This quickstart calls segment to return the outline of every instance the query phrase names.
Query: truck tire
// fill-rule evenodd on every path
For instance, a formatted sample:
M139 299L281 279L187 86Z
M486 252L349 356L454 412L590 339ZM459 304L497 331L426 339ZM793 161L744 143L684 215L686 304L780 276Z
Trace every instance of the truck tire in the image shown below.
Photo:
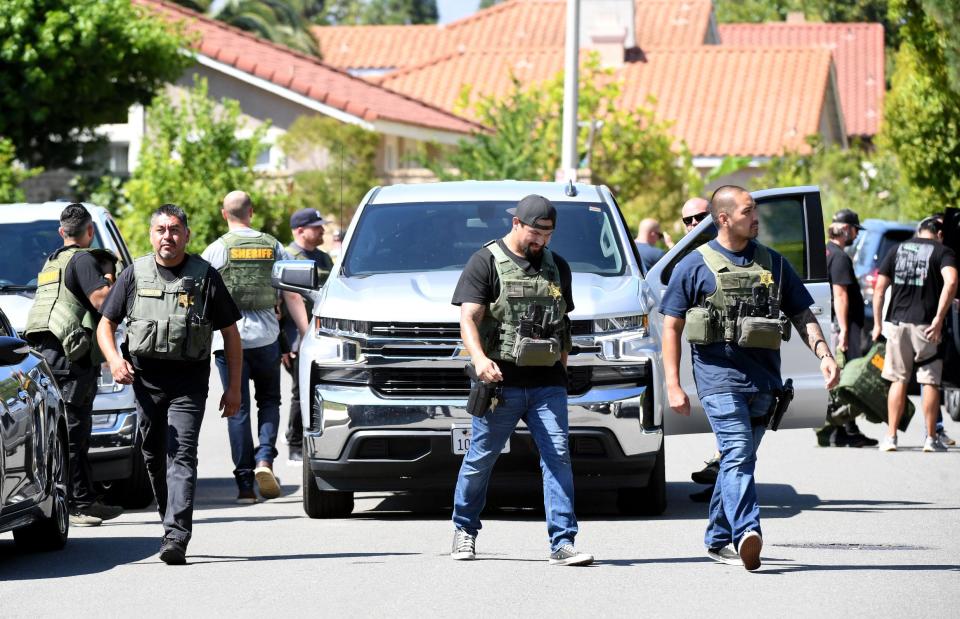
M305 513L311 518L317 519L343 518L350 515L354 506L353 492L322 491L318 488L308 463L304 461L303 468L303 504Z
M141 438L138 432L133 450L130 476L125 479L115 480L105 485L105 495L104 499L107 504L118 505L128 509L140 509L148 507L154 500L154 495L141 449Z
M617 507L621 514L633 516L657 516L662 514L666 507L665 452L665 448L662 442L652 471L647 486L638 488L620 488L617 492Z
M69 533L69 515L67 503L67 489L69 481L69 460L66 427L60 427L51 443L51 449L47 459L47 476L49 487L48 491L52 504L51 517L42 517L31 524L13 531L14 540L18 548L28 552L54 551L62 549L66 544Z
M945 389L945 407L947 412L954 421L960 421L960 389Z

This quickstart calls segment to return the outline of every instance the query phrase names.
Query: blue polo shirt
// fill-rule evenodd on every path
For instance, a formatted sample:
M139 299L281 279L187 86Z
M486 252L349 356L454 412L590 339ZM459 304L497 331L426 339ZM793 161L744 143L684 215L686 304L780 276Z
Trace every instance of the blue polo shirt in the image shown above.
M694 376L700 398L717 393L766 393L782 388L779 351L753 348L743 348L735 344L716 343L707 345L691 345ZM700 301L716 291L716 280L699 251L693 251L682 259L675 268L661 302L660 311L664 315L684 319L687 310L698 305ZM774 281L781 291L781 309L788 316L794 316L813 304L813 300L792 266L778 253L768 248ZM744 266L752 262L757 244L751 240L743 251L733 252L725 248L715 239L708 242L709 246L719 252L736 265Z

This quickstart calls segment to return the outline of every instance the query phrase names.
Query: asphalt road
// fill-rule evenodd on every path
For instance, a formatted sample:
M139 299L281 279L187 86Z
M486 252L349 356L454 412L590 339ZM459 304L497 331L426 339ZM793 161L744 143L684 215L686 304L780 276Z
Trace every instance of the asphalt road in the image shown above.
M18 552L9 533L0 535L0 616L155 616L270 615L277 616L641 616L960 616L960 448L944 454L921 453L921 427L917 420L901 438L901 452L886 454L873 449L817 449L812 430L769 432L761 448L758 477L765 537L762 569L754 574L707 560L701 545L707 507L687 498L698 489L688 477L712 451L712 436L669 437L666 442L669 507L663 516L651 519L620 517L608 495L578 496L579 548L595 554L598 562L586 569L547 566L548 545L541 507L499 508L486 512L475 563L450 561L449 498L362 494L352 517L339 520L310 520L301 511L300 468L286 465L284 445L277 466L285 493L283 498L250 506L236 506L225 423L213 410L218 396L212 395L200 443L200 475L194 535L185 567L168 567L156 558L162 529L153 508L127 513L99 528L73 528L65 551L27 556ZM960 425L948 421L947 431L960 438ZM880 427L867 424L866 433L879 437Z

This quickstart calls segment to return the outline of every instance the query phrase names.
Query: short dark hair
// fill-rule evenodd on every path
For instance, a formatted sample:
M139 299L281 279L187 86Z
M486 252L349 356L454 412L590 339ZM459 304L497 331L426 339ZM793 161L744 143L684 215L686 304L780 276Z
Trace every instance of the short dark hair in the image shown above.
M90 214L82 204L78 203L71 203L61 212L60 219L60 226L63 230L64 237L73 238L78 238L84 233L88 225L93 222Z
M920 222L917 229L920 232L924 231L936 234L941 232L943 228L943 223L938 214L935 214L927 217Z
M189 227L186 213L183 209L176 205L171 203L166 203L154 210L151 214L150 219L151 223L157 217L164 215L178 218L182 223L185 228L189 229Z
M721 211L730 215L736 206L736 200L739 195L750 193L745 189L735 185L723 185L714 191L711 197L709 205L709 211L713 219L714 223L719 225L718 216Z

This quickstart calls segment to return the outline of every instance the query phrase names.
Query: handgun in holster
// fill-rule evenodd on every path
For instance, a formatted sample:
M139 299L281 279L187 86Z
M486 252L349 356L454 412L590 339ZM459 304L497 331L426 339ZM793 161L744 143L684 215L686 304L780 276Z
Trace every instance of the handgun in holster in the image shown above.
M775 402L774 407L770 414L769 421L767 427L772 431L776 431L779 427L782 420L794 396L793 379L787 379L784 384L782 390L775 392Z
M467 407L467 412L476 417L482 417L489 412L494 411L503 400L502 393L502 385L498 383L487 383L480 379L473 364L467 363L464 371L471 381L471 387L468 398Z

